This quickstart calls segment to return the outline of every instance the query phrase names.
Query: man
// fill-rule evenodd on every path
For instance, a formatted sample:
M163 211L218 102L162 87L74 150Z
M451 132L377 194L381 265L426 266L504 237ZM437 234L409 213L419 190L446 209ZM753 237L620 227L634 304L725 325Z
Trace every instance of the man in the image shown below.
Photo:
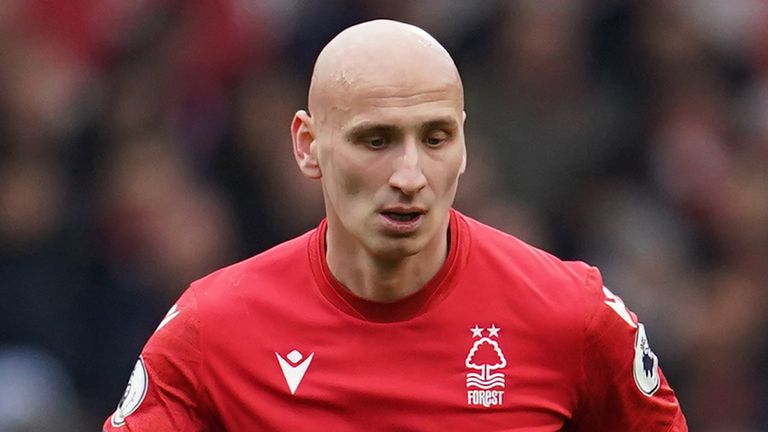
M309 94L309 112L297 111L291 126L294 155L303 174L322 183L327 216L317 229L248 260L219 271L192 284L160 324L139 357L119 409L104 423L106 431L361 431L501 431L684 431L688 429L675 396L661 373L642 324L602 283L597 270L581 263L566 263L450 209L466 162L462 82L451 58L441 45L421 29L393 21L379 20L352 26L333 39L317 58Z

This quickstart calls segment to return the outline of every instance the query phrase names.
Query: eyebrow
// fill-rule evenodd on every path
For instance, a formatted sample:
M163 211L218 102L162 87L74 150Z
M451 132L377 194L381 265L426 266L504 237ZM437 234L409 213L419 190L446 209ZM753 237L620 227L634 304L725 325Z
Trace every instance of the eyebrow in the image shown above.
M399 128L391 124L372 121L364 121L350 128L345 134L346 137L355 137L369 132L392 133L397 132ZM447 116L442 118L433 119L419 125L419 130L424 131L436 129L443 129L454 130L458 128L458 122L452 117Z
M431 120L423 124L421 127L422 130L445 129L453 130L458 128L458 124L456 120L452 117L445 117L443 118Z
M361 123L354 126L345 133L346 138L351 138L358 137L365 134L373 132L380 133L384 133L388 134L396 131L397 129L396 127L390 124L381 123L375 122L370 122L366 121Z

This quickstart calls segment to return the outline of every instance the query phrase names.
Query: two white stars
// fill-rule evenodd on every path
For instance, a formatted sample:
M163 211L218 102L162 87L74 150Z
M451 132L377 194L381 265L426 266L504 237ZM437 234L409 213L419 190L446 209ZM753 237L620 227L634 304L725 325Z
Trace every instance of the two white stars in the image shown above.
M473 338L476 337L481 338L484 330L486 330L485 328L481 328L476 324L474 327L469 330L473 333ZM499 337L499 333L501 329L492 324L492 326L487 329L489 333L489 337Z

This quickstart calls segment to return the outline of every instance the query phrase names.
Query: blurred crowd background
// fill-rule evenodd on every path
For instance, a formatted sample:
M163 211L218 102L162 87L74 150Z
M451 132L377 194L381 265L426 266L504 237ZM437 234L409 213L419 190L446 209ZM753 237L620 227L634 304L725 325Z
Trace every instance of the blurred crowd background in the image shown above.
M342 28L367 19L389 17L420 25L436 36L453 55L462 74L466 90L468 170L460 187L456 208L565 258L585 260L601 268L605 281L645 322L652 344L694 430L708 432L768 431L768 331L768 2L757 0L538 1L394 0L0 0L0 432L97 430L119 401L139 351L168 308L193 279L313 228L323 215L320 186L301 176L293 161L289 131L292 114L305 105L312 62L324 44Z

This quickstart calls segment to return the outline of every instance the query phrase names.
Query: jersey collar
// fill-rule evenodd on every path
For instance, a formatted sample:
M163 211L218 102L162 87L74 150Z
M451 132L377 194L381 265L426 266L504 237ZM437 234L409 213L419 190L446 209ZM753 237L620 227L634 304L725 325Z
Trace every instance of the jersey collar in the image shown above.
M466 222L460 213L451 208L449 219L449 232L450 238L448 256L440 269L421 290L394 302L375 302L360 297L351 292L332 275L325 258L325 241L328 221L324 219L310 237L309 249L311 265L315 279L322 295L339 310L360 319L375 322L393 322L409 320L431 309L448 295L455 284L456 277L466 258L469 241L469 234Z

